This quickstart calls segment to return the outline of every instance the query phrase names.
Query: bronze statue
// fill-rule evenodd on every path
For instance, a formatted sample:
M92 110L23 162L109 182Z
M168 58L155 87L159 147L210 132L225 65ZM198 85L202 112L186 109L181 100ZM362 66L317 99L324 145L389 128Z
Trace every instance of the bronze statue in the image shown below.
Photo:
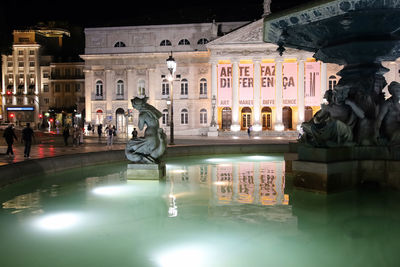
M388 87L389 92L392 96L384 102L384 103L381 107L378 118L376 124L376 128L381 130L381 134L387 144L392 145L400 145L400 83L393 81Z
M166 147L166 136L162 129L159 126L159 120L162 115L155 107L147 103L148 97L140 98L136 97L131 100L132 106L139 111L139 119L138 126L140 130L143 130L145 125L146 127L144 137L137 138L129 140L126 146L125 153L127 158L131 161L137 163L156 163L160 157L164 154Z

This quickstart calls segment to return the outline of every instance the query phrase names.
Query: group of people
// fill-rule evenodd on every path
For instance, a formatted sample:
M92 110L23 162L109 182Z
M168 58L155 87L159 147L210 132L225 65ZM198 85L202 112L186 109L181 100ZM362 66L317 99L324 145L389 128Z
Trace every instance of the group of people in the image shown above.
M35 137L33 129L30 127L30 123L26 123L26 127L22 130L21 142L25 144L24 153L24 157L26 158L30 158L30 153L31 149L32 141L35 141ZM13 124L9 124L7 128L5 130L3 134L3 138L4 137L7 144L7 149L6 154L10 157L15 157L13 149L14 138L17 142L18 140L17 136L15 133L14 126Z
M72 145L74 146L78 146L84 143L83 142L84 131L82 128L75 124L72 128L71 130L68 124L64 127L62 135L63 135L64 141L64 145L67 146L68 146L68 142L69 136L72 136Z
M110 149L111 149L113 145L114 139L117 135L117 130L115 126L113 125L109 125L105 128L104 133L106 134L107 140L107 148ZM97 127L97 132L99 140L100 141L103 134L103 125L101 124L100 123ZM91 126L94 132L94 126L89 125ZM88 129L89 131L89 127L88 125Z

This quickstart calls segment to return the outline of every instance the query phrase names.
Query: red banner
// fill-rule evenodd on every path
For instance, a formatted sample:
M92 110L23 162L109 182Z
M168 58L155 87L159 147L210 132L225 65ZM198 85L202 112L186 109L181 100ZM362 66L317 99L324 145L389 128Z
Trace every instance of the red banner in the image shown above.
M239 106L253 106L254 90L254 80L253 76L254 72L254 65L252 64L239 64Z
M275 72L275 63L262 63L261 66L261 105L264 106L275 106L275 79L276 81Z
M218 94L217 100L218 98L217 105L220 107L231 107L232 105L232 64L218 64Z
M282 96L283 102L282 102L284 106L296 106L297 104L297 80L298 82L297 73L297 63L283 63L282 78Z

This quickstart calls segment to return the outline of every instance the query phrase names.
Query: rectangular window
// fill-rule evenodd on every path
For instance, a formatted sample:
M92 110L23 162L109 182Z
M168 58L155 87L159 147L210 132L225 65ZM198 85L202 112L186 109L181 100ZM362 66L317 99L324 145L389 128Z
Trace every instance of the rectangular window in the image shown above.
M31 61L29 63L29 67L34 67L35 66L35 62Z
M47 72L43 72L43 78L49 78L49 73Z
M61 90L60 84L56 84L55 87L55 92L60 92Z
M8 67L12 67L13 66L13 62L12 61L8 61L7 64Z
M70 84L65 84L65 92L70 92Z
M34 50L30 50L29 53L29 55L34 55L35 54Z
M49 98L44 98L44 100L45 104L49 104Z
M75 92L80 92L81 91L81 87L79 83L78 83L76 84L75 85Z
M43 92L49 92L49 85L47 84L43 84Z
M23 56L24 55L24 51L23 50L19 50L18 53L18 55ZM22 39L21 37L20 39Z
M24 67L24 62L18 62L18 67Z

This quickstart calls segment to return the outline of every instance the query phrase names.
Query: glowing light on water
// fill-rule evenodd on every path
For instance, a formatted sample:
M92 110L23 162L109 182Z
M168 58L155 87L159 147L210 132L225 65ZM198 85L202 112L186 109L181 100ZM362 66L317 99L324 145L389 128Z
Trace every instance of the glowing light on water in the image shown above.
M93 189L92 192L93 193L97 195L106 196L115 196L125 194L129 192L129 187L125 186L105 186L101 187L98 187Z
M207 266L205 259L206 254L204 247L192 246L181 246L183 247L174 248L166 251L157 256L156 259L158 266L163 267L185 267L189 266L194 267Z
M62 213L52 214L39 218L36 222L37 227L38 227L45 230L62 230L70 228L78 224L78 223L81 219L81 215L77 213L69 212L66 212Z

